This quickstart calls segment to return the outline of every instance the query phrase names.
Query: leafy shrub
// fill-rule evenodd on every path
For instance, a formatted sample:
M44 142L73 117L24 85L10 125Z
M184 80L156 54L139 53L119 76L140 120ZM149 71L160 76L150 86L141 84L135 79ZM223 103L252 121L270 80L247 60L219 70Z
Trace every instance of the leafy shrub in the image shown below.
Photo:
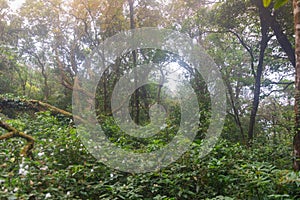
M199 147L202 140L195 140L190 150L183 155L180 159L160 171L141 174L131 174L113 170L98 162L88 153L77 137L76 132L70 120L59 116L53 116L48 112L37 113L35 119L26 115L8 122L17 128L31 135L37 140L33 152L34 159L21 158L18 151L24 146L24 140L14 138L0 143L0 169L0 195L1 199L140 199L158 199L162 200L195 199L298 199L300 194L300 174L286 169L290 169L289 140L283 142L276 148L272 143L261 145L258 140L253 148L249 149L239 143L232 143L226 140L220 140L209 155L200 159ZM162 147L165 141L160 140L154 141L148 146L144 146L150 151ZM107 123L105 128L110 131L113 137L117 137L116 133L118 130L113 123Z

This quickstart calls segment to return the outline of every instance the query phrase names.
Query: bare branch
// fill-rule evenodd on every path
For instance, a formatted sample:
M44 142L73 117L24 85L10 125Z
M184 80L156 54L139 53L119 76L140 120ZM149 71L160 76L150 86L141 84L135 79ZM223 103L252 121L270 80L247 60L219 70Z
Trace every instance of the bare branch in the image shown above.
M21 151L20 153L21 155L26 157L31 155L31 150L33 149L35 140L34 139L33 137L17 130L17 129L4 122L0 120L0 127L10 132L0 136L0 140L3 140L8 139L14 137L19 137L23 138L27 140L27 144L25 146Z

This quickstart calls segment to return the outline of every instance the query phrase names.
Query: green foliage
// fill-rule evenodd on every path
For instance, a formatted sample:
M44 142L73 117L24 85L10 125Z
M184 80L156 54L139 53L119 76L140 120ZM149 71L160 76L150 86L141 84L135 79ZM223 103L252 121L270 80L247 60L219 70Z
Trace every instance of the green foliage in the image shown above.
M44 100L56 106L70 109L72 92L59 84L63 82L72 85L74 77L85 59L99 43L108 37L129 27L124 1L116 1L111 4L106 1L91 1L83 2L75 1L27 1L19 13L6 15L0 19L1 32L0 55L0 93L15 93L3 96L4 99L13 99L11 108L6 107L1 110L1 117L19 130L33 136L36 140L32 160L20 157L19 153L26 141L19 138L14 138L0 142L0 199L155 199L159 200L192 199L300 199L300 174L291 171L293 119L291 106L278 105L266 103L261 105L256 127L256 135L253 146L249 149L238 142L245 140L241 133L243 128L245 136L248 125L250 99L249 94L253 89L254 75L251 69L251 63L255 64L259 56L260 38L261 30L257 13L252 1L225 0L205 8L199 0L185 1L174 1L169 10L163 10L157 1L136 1L135 14L137 26L171 27L186 33L206 48L222 72L227 86L232 89L232 102L223 131L222 138L207 157L200 159L200 147L209 123L210 98L206 86L199 73L187 78L197 94L200 108L200 125L197 137L190 150L177 161L160 171L142 174L129 174L113 170L98 162L90 155L77 137L75 128L71 121L62 116L53 116L48 112L30 113L20 105L20 98L14 95L26 95L31 98ZM110 100L113 89L120 77L131 70L133 65L130 51L107 69L100 80L96 97L97 114L106 116L99 119L108 138L119 147L130 151L147 152L162 148L170 142L178 130L180 123L180 108L170 95L161 102L170 110L164 129L154 136L146 139L136 139L125 134L110 116ZM288 82L281 73L291 73L289 66L277 41L272 37L265 55L265 71L275 77L277 72L282 83ZM158 88L156 84L140 87L139 116L141 126L149 123L149 106L158 101ZM172 53L154 49L138 49L137 53L137 64L179 62ZM293 40L293 35L289 34L293 29L291 9L283 12L276 12L276 17L289 37ZM262 0L265 7L272 6L276 9L286 4L287 0ZM271 87L273 81L265 73L262 91L275 89ZM240 126L231 108L235 104L241 123ZM8 8L7 2L0 0L1 12ZM24 111L28 113L15 119L7 119L14 118ZM164 21L159 14L164 12ZM62 12L63 8L72 12ZM282 95L292 96L291 92ZM135 103L132 97L130 106ZM4 130L0 129L0 133L5 134ZM62 70L59 66L61 58ZM32 31L18 31L19 29ZM249 50L253 55L252 59ZM183 87L182 92L187 88Z
M113 170L98 162L89 154L76 136L76 132L70 123L69 119L59 116L54 117L48 112L37 113L35 120L26 115L7 122L35 138L36 142L33 152L34 160L19 157L19 150L24 146L24 141L19 139L12 139L0 143L1 151L0 156L1 170L0 175L1 195L2 199L109 199L156 199L165 200L188 199L297 199L300 194L300 174L288 170L291 161L289 145L291 138L282 141L276 146L271 142L265 143L255 142L253 149L248 149L244 146L237 143L232 143L226 140L220 140L209 155L205 158L199 159L201 140L194 141L190 151L186 152L180 159L161 171L141 174L130 174ZM106 123L106 129L115 132L119 132L113 123ZM149 148L160 148L162 144L153 142Z
M271 4L272 0L263 0L263 3L264 7L267 7Z
M289 1L287 0L274 0L274 9L278 9L284 5ZM263 0L263 3L264 7L267 7L265 8L269 7L272 1L273 0Z
M284 5L289 1L287 0L276 0L274 6L275 9L278 9Z

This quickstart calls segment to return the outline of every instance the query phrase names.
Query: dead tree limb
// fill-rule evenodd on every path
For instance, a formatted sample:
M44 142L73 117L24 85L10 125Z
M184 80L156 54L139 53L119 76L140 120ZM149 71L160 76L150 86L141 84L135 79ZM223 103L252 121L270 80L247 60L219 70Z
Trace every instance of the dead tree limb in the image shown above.
M4 140L15 137L19 137L23 138L27 140L27 144L25 146L21 151L20 154L25 157L27 157L31 155L31 152L34 146L34 143L35 141L33 137L22 132L17 130L17 129L4 122L0 120L0 127L8 131L10 131L9 132L5 134L0 136L0 140Z
M45 111L49 110L52 114L60 114L65 116L69 118L73 118L78 120L82 122L86 121L78 116L76 116L69 112L58 108L47 103L42 102L37 100L33 100L19 99L18 100L2 98L0 96L0 110L4 109L8 106L13 107L19 105L26 107L26 109L31 109L36 112L41 111ZM33 137L18 130L12 126L0 120L0 127L8 131L8 133L6 133L0 136L0 140L4 140L9 139L15 137L20 137L24 139L26 139L27 143L23 149L21 150L20 154L25 157L31 156L31 152L34 146L35 141Z
M16 100L12 99L7 99L0 97L0 110L3 110L8 107L13 107L19 105L22 107L22 106L28 110L33 110L34 112L45 111L50 111L53 115L59 114L63 115L69 118L73 118L78 120L82 122L84 122L84 120L78 116L76 116L69 112L62 109L56 107L47 103L41 102L43 101L33 100L20 99Z

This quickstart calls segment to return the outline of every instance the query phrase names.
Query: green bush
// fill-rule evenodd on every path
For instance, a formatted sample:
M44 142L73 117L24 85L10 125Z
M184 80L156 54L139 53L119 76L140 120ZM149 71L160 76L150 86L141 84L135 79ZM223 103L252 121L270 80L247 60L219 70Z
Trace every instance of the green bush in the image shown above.
M201 140L196 140L189 151L184 154L180 159L160 171L141 174L132 174L121 172L111 169L96 161L94 157L89 154L77 137L76 132L70 120L59 116L54 117L48 112L37 113L35 119L25 115L16 119L7 120L10 124L30 135L37 139L33 153L34 159L22 158L18 153L26 142L18 138L9 139L0 143L0 169L0 196L2 200L11 199L147 199L166 200L201 199L298 199L300 195L300 174L289 170L291 164L289 140L283 142L276 147L272 143L261 145L257 140L251 150L240 144L221 139L210 154L204 158L200 158L199 146L201 145ZM122 135L113 123L106 123L105 128L113 139ZM145 143L146 150L150 151L164 146L165 141L159 140ZM131 145L135 141L127 141L124 136L125 145Z

